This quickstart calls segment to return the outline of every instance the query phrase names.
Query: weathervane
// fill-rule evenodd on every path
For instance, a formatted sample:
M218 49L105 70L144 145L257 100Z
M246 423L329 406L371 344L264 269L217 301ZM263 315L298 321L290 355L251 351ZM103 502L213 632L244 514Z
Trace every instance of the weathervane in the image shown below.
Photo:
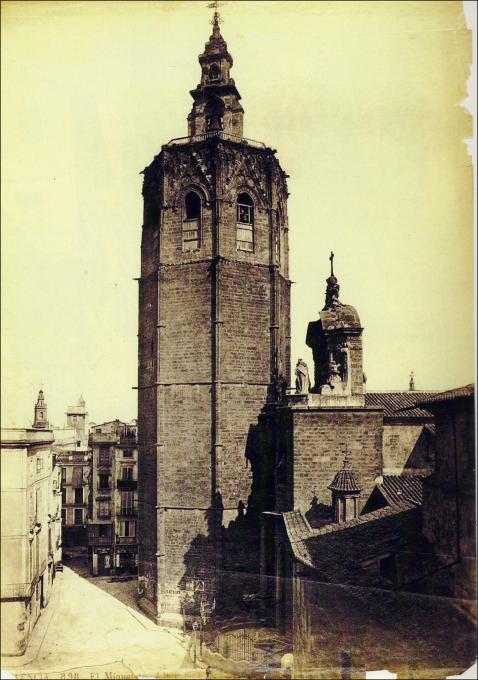
M214 13L213 17L211 20L211 24L216 25L217 25L223 21L221 17L220 16L218 9L219 7L224 5L226 3L222 2L218 2L218 0L215 0L206 6L209 8L213 8L215 10Z
M329 258L331 265L331 276L334 276L333 266L334 252L333 254L332 250Z

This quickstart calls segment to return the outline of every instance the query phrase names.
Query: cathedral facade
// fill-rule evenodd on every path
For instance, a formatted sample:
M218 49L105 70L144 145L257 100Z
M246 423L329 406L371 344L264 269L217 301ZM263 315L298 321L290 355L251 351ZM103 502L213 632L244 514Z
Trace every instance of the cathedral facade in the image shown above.
M224 569L253 568L247 560L258 563L259 524L251 518L267 508L267 499L256 493L260 506L254 505L253 470L257 452L257 420L263 406L273 399L280 382L290 383L290 284L288 273L287 177L271 147L243 138L243 114L240 95L230 74L233 62L219 28L219 15L215 13L212 33L199 59L202 80L192 92L193 106L188 119L188 136L168 142L144 171L144 219L142 232L139 301L138 439L139 451L139 587L142 604L158 621L177 621L188 615L190 609L214 606L220 599ZM251 542L250 550L238 549L237 521Z

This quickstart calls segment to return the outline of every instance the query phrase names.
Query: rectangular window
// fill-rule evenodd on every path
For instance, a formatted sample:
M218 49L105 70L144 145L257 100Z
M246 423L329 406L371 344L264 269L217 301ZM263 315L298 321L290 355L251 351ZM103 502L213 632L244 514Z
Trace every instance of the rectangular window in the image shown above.
M107 524L102 524L104 525L99 525L99 536L102 537L108 537L109 535L109 525Z
M41 471L43 468L43 461L41 457L37 457L36 460L36 469L37 473L41 472Z
M127 450L123 450L123 458L131 458L132 456L132 451L128 449Z
M83 524L83 510L81 509L75 509L74 512L74 523L77 524Z
M254 223L254 209L250 197L246 194L240 194L237 201L236 228L236 244L237 250L241 250L250 252L254 252L254 235L253 231Z
M110 502L106 500L101 500L99 501L98 502L98 508L97 512L99 518L105 519L110 517Z
M130 516L134 515L134 511L133 492L129 491L124 491L126 492L121 492L121 515Z
M83 502L83 488L76 488L74 489L75 499L75 504L82 504Z
M122 521L119 528L120 536L123 537L135 537L135 531L136 523L133 521Z
M84 467L75 465L73 468L72 475L72 485L74 488L78 488L83 486L83 468Z
M66 491L67 491L66 488L63 488L62 491L62 505L66 505L67 500Z
M61 510L61 515L62 523L65 523L66 521L66 510L67 509L63 508Z
M105 474L100 474L99 477L98 488L101 490L108 490L109 488L109 475Z
M108 467L110 464L110 453L109 448L103 447L99 449L99 466L102 467Z
M125 481L134 479L133 478L133 467L129 466L125 466L122 470L122 480L126 480Z
M183 251L190 251L199 249L200 245L200 219L187 219L183 221Z
M61 479L62 483L65 483L66 481L66 467L62 467L61 470Z

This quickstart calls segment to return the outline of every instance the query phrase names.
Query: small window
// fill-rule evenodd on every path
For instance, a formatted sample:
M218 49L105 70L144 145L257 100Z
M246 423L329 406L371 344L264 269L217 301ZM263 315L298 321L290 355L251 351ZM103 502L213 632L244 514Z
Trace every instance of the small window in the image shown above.
M123 467L122 472L122 479L126 481L127 480L132 480L133 478L133 468L130 466L126 466L128 467Z
M130 450L123 450L123 458L131 458L132 456L132 451Z
M253 202L248 193L240 193L237 198L236 237L237 249L252 252L254 251L254 211Z
M110 456L109 447L101 447L99 453L99 466L102 467L108 467L110 464Z
M66 488L63 488L62 491L62 505L66 505Z
M75 488L74 490L75 504L83 504L83 488Z
M121 523L120 521L119 531L119 535L122 537L134 537L135 535L135 522L133 521L122 521Z
M215 64L212 64L210 68L210 80L217 80L220 78L221 72L219 65Z
M66 510L67 509L63 508L61 510L61 515L62 523L65 523L66 521Z
M107 475L99 475L99 476L98 488L101 490L105 490L109 489L109 476Z
M195 191L190 191L186 196L184 210L185 218L183 221L183 232L182 236L183 242L183 251L190 251L199 249L200 245L201 210L201 200L199 195Z
M75 509L74 512L74 523L77 524L83 524L83 510L81 509Z
M65 483L66 481L66 467L62 467L61 470L61 479L62 483Z
M38 457L36 460L36 465L37 473L41 472L41 471L43 468L43 462L42 458Z
M109 525L107 524L101 524L103 525L99 525L99 536L102 537L108 537L109 535Z
M106 500L102 500L98 501L98 511L97 513L99 518L101 518L105 519L110 518L111 511L110 508L110 502Z

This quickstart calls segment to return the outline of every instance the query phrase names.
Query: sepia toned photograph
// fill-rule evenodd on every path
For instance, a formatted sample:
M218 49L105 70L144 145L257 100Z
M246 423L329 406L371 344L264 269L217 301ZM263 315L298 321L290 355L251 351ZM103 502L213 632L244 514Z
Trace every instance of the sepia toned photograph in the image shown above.
M475 349L476 329L474 191L476 177L473 121L476 99L476 4L457 0L4 0L1 5L2 111L1 678L114 679L163 678L357 680L439 680L477 676Z

